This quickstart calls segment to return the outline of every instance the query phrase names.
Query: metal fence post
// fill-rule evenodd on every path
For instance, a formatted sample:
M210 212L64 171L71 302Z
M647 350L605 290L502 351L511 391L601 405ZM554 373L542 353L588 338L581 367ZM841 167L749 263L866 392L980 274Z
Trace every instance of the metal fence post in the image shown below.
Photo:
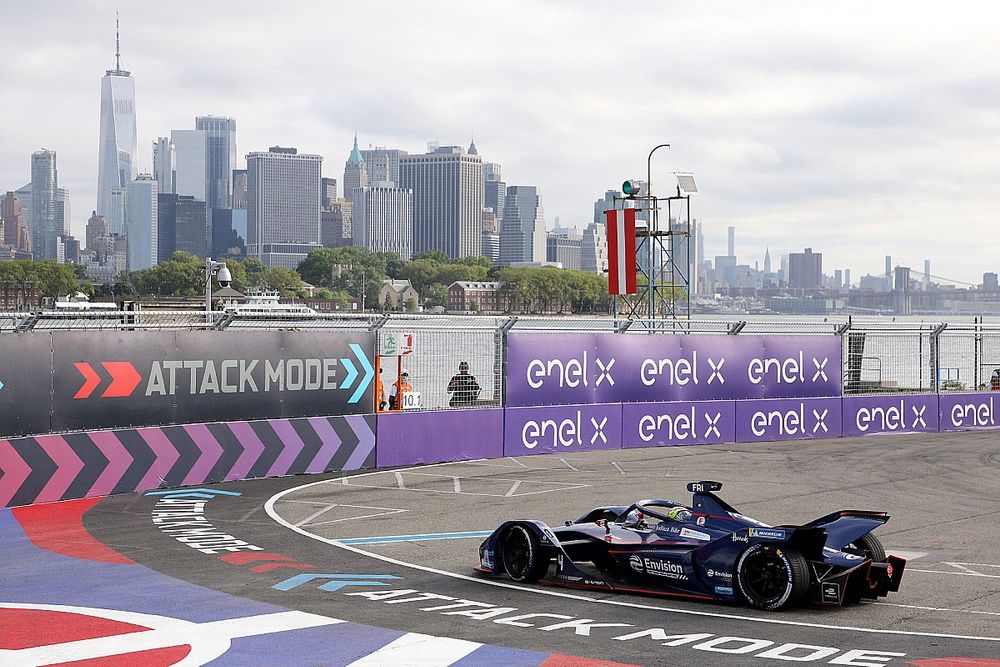
M518 319L516 316L512 316L502 323L495 334L496 340L499 345L501 362L499 372L497 375L500 386L500 405L506 408L507 400L506 392L507 388L505 380L506 376L508 349L508 342L507 335L510 330L514 326Z
M930 386L932 391L940 393L940 335L947 327L947 323L942 323L935 328L930 334Z

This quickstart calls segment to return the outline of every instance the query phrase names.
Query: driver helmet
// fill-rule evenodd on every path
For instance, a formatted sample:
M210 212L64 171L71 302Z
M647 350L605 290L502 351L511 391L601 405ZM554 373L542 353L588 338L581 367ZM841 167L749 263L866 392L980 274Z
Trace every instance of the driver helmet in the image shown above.
M683 506L677 506L669 509L664 515L669 519L678 522L685 522L691 519L692 515L692 512Z

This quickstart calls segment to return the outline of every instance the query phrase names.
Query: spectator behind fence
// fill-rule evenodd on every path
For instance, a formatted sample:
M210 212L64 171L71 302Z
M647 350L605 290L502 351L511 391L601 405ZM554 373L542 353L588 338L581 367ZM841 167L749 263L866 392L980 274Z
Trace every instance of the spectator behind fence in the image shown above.
M412 387L409 382L409 375L407 370L403 369L398 380L393 383L392 390L389 400L389 410L396 410L401 408L404 393L412 392Z
M379 374L376 378L375 399L375 408L377 412L385 411L386 405L384 387L382 380L381 373L383 372L383 368L379 366Z
M475 403L481 390L474 376L469 373L469 366L468 362L464 361L459 364L459 373L455 375L451 378L447 387L447 392L452 394L449 404L452 407L466 406Z

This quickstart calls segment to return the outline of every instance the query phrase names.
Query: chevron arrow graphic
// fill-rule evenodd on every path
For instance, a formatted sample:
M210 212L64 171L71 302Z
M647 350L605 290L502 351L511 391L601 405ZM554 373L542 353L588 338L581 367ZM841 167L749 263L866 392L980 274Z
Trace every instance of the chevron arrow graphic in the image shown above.
M74 396L74 399L84 399L89 398L101 381L100 377L88 363L82 362L77 362L74 365L84 378L85 382Z
M142 378L131 363L127 362L101 362L104 367L112 377L112 381L102 394L102 397L125 397L130 396Z
M347 371L347 375L343 382L340 384L340 388L345 390L349 389L358 375L357 369L353 362L348 358L343 358L340 360Z
M357 386L354 392L347 403L357 403L368 387L370 386L375 374L374 368L368 359L368 357L361 347L361 346L353 342L349 346L360 363L364 372L364 376Z
M304 573L291 577L271 587L281 591L287 591L308 583L323 579L330 580L319 586L320 590L332 592L348 586L385 586L390 585L382 580L397 580L401 577L383 574L354 574Z

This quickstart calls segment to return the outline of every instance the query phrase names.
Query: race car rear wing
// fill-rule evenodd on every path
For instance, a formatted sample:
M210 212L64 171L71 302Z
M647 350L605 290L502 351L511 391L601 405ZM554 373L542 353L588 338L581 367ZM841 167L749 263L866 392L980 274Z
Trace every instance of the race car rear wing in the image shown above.
M730 513L739 513L736 509L717 496L712 492L720 490L723 486L721 482L712 481L691 482L686 487L693 495L692 509L697 513L723 515Z

